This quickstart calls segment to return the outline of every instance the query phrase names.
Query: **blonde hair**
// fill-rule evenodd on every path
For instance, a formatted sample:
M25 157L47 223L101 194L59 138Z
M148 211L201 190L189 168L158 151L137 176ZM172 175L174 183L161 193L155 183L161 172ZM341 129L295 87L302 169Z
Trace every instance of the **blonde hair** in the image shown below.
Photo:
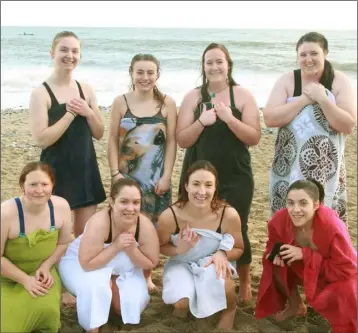
M80 43L80 40L76 34L70 31L62 31L58 33L57 33L54 38L52 42L52 46L51 47L52 51L54 51L57 45L62 38L69 37L73 37L79 41Z

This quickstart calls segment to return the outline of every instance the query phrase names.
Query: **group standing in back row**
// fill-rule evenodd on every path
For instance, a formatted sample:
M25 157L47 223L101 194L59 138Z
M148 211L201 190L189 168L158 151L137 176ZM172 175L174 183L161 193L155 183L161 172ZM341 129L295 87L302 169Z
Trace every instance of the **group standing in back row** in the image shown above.
M211 182L218 200L224 200L223 208L211 207L224 217L225 205L230 205L227 214L235 220L232 209L238 213L239 225L232 240L225 242L219 237L213 247L222 246L223 251L230 251L237 246L241 249L240 255L228 255L237 270L240 282L239 299L245 303L252 298L250 275L251 251L248 235L248 220L254 189L249 147L259 143L261 135L259 109L251 93L236 83L232 76L234 64L227 49L221 44L212 43L204 50L201 61L202 85L186 93L178 114L174 100L160 91L157 86L160 73L159 61L152 55L138 54L133 58L129 68L132 90L116 97L112 106L108 143L108 157L113 187L121 177L133 181L126 186L138 186L139 196L132 193L143 214L132 213L127 216L118 208L118 220L132 221L133 216L138 216L138 223L116 228L116 199L122 189L112 190L109 212L101 214L109 219L109 236L105 228L102 238L96 220L103 221L96 212L97 205L106 199L100 175L92 138L101 139L105 130L92 87L73 80L72 73L81 58L80 40L71 32L60 32L54 39L51 52L54 63L54 72L42 85L34 90L30 104L30 120L33 137L42 149L41 160L51 165L54 171L53 193L67 200L74 213L74 233L79 244L70 246L64 258L70 258L68 251L73 250L72 255L79 256L81 266L95 271L112 260L115 251L137 243L145 247L139 230L135 240L129 236L119 242L118 247L109 247L119 235L133 229L136 235L140 225L146 235L152 233L154 228L147 226L147 217L156 227L159 216L163 213L162 219L171 220L167 208L171 208L178 230L194 238L194 248L199 238L208 237L208 245L217 237L202 231L203 226L183 225L183 221L200 220L193 207L187 212L180 206L171 207L171 177L176 155L177 144L186 149L181 178L179 196L183 202L212 200L212 196L190 190L190 186L208 186L200 177L190 185L189 176L196 173L191 168L199 160L208 161L216 171L205 165L215 177ZM336 211L343 221L347 221L346 178L344 160L344 143L346 134L351 133L356 123L356 109L354 93L347 76L333 68L327 60L328 44L324 36L317 33L308 33L301 37L296 47L300 69L283 75L275 85L263 113L266 126L278 127L274 159L270 173L270 212L275 213L286 207L289 187L297 180L311 178L322 184L326 194L325 205ZM151 269L155 267L156 254L143 250L141 255L133 250L123 262L142 268L149 290L155 288L151 278ZM170 236L170 227L163 227L159 220L158 230L160 247L180 241ZM88 330L97 329L106 317L106 313L99 319L83 317L83 326ZM138 292L137 317L128 320L135 323L148 301L146 294ZM180 299L163 290L163 296L180 311L187 306ZM65 287L86 305L86 301L79 296L74 281L69 281ZM230 327L233 310L228 311L222 319L220 327ZM82 240L93 245L97 236L99 242L92 252L81 249ZM200 317L203 312L199 305L190 302L190 309ZM181 269L169 264L167 271L171 273ZM119 289L121 281L112 279L112 293L115 283ZM216 261L223 262L222 254L217 253ZM99 259L106 250L110 257ZM167 289L174 282L164 280ZM232 228L224 223L225 233ZM72 271L76 268L64 268L63 272ZM226 289L226 298L230 297L230 291ZM106 274L103 270L92 275ZM201 269L202 263L198 263L197 269ZM120 200L119 206L127 204ZM171 256L169 249L164 254Z

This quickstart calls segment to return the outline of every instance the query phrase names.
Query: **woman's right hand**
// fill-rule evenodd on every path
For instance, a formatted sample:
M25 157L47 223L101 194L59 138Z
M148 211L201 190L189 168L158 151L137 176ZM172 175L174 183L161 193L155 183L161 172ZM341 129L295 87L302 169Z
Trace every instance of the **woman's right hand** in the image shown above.
M186 224L186 227L182 230L179 233L178 241L177 246L176 253L180 255L181 254L183 254L187 252L196 245L200 238L200 237L196 232L191 230L188 224Z
M115 242L114 242L116 246L118 251L128 248L136 244L136 241L132 233L121 233L116 237Z
M207 105L203 104L203 108L201 114L199 118L200 121L205 127L213 125L216 121L217 120L217 116L215 108L214 108L207 110L206 111L206 106Z
M49 288L46 287L41 281L37 280L35 276L28 276L25 281L23 285L25 289L29 292L32 297L36 298L39 296L44 296L49 292Z
M112 184L113 184L118 180L122 178L124 178L124 176L120 173L118 173L118 174L112 177L111 180Z

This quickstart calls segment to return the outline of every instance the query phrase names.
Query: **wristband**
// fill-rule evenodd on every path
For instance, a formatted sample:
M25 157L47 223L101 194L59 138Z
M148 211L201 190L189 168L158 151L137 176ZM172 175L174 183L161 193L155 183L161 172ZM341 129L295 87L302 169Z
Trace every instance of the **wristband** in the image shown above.
M68 110L66 111L73 115L74 118L77 116L76 113L75 113L71 111Z
M197 119L200 124L205 128L206 126L199 120L201 119Z
M119 171L115 174L111 174L111 178L112 178L120 174L120 171Z

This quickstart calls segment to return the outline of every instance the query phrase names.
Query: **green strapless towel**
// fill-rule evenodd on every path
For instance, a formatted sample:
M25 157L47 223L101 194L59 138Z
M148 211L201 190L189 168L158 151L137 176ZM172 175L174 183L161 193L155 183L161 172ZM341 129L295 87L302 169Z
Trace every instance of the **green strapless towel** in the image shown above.
M54 279L54 283L47 295L34 298L28 292L22 285L2 276L1 277L1 332L30 332L34 331L49 332L58 332L60 325L61 280L55 267L52 267L51 272ZM23 237L8 240L5 247L4 256L20 269L30 275L35 275L36 270L40 267L41 263L49 257L54 251L57 245L59 230L49 232L41 229L39 229Z

